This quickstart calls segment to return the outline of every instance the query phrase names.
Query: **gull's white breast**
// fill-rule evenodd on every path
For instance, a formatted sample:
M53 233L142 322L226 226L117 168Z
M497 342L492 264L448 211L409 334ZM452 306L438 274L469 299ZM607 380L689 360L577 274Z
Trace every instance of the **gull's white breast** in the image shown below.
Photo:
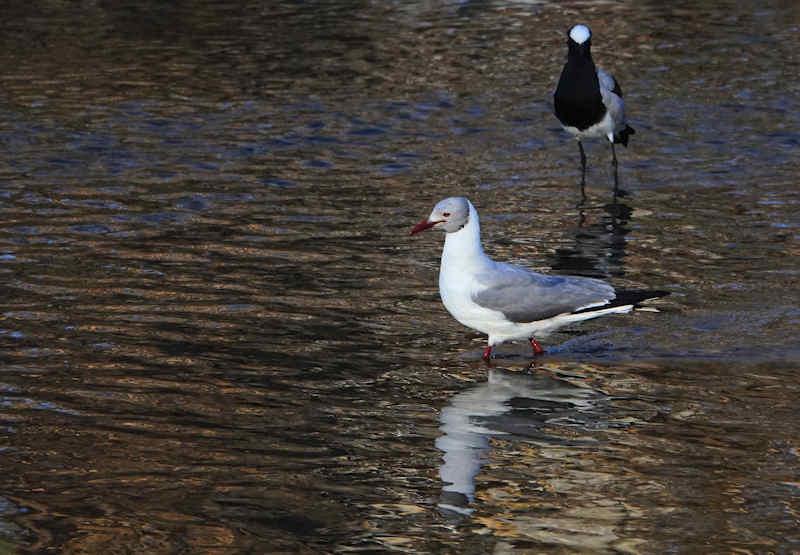
M474 279L468 273L455 270L443 266L440 273L439 282L439 287L441 299L448 312L463 325L490 335L492 330L506 318L501 313L481 306L472 301L472 295L474 287Z

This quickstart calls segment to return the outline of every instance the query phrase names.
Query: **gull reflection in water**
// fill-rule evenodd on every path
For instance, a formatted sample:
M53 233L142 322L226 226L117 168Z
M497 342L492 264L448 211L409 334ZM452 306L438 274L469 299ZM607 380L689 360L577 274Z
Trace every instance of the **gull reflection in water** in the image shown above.
M455 395L441 412L440 418L442 435L436 440L436 447L444 452L440 475L443 485L439 507L445 511L468 515L474 510L469 507L475 497L475 478L489 455L491 437L514 434L522 437L548 439L540 428L561 421L582 420L581 416L593 410L602 394L594 390L576 385L545 372L524 373L490 368L487 382Z

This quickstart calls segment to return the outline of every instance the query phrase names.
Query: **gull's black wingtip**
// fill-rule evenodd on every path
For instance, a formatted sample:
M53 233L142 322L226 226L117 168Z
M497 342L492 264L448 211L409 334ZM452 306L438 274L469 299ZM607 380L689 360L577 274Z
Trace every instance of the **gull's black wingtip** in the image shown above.
M602 304L575 311L572 314L578 314L587 312L600 311L615 307L626 306L631 306L635 309L640 307L643 302L649 300L664 297L671 293L663 290L615 290L616 297L606 304Z
M670 291L658 290L616 290L616 297L613 302L614 304L623 305L632 305L637 308L641 303L645 301L664 297L670 294Z

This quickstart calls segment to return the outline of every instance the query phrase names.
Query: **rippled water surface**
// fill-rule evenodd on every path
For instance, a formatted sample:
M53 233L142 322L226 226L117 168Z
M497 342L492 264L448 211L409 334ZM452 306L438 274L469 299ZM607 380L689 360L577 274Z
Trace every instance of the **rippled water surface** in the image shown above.
M800 13L795 2L692 2L406 2L166 3L160 2L10 3L0 19L0 472L0 552L102 553L441 552L791 553L800 550L799 288L800 264L800 85L796 66ZM545 271L603 277L618 286L666 289L673 293L654 311L597 320L547 338L548 354L530 367L525 345L504 345L492 369L479 361L484 339L453 322L439 302L436 281L441 235L407 235L438 199L451 194L469 195L480 211L488 252ZM607 144L588 144L587 202L580 204L578 151L551 114L550 97L564 57L564 31L577 20L592 25L595 59L621 80L636 135L620 154L620 196L614 200Z

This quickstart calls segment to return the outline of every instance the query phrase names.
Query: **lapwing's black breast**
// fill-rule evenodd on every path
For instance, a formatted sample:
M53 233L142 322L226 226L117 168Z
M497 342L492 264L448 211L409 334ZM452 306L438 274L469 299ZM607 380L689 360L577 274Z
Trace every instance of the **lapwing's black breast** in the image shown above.
M601 121L605 114L606 109L602 101L596 69L593 63L574 64L569 60L563 69L554 96L555 114L562 124L584 130Z

